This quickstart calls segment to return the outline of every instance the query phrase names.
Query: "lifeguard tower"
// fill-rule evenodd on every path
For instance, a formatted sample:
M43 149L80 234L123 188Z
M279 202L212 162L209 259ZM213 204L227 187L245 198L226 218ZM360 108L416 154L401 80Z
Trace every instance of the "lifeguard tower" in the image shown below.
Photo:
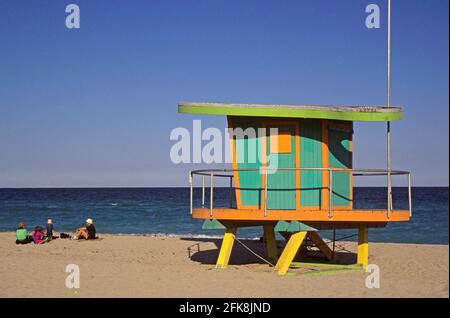
M353 164L353 121L376 122L390 122L403 119L402 107L358 106L325 106L199 103L178 103L179 113L221 115L227 116L229 129L241 128L244 133L241 137L230 133L230 143L232 155L232 167L228 169L218 169L190 171L190 211L194 219L205 219L205 228L226 228L215 268L227 268L237 229L241 227L262 226L268 255L280 275L285 274L306 238L314 243L328 259L333 259L333 252L316 231L324 229L358 229L357 263L364 267L368 266L368 229L372 227L383 227L392 222L407 222L411 216L411 192L410 173L406 171L375 169L354 169ZM386 209L354 209L353 182L355 177L387 175L389 181L391 176L405 175L408 183L408 209L395 210L388 180ZM214 187L216 178L228 178L230 182L230 206L215 206ZM288 240L280 256L274 232L278 232ZM200 187L193 186L201 179L201 206L194 206L194 190L198 191ZM260 129L265 128L265 135L244 134L247 128ZM209 198L205 198L205 179L209 181ZM249 159L254 157L256 151L257 161ZM271 166L276 161L276 167Z

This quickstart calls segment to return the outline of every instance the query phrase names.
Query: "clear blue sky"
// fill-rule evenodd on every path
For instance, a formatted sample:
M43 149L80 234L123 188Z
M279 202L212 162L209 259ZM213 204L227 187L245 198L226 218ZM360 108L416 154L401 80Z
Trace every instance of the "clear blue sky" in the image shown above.
M202 119L205 125L223 128L227 124L223 117L177 114L177 101L208 101L254 103L347 104L385 104L386 68L386 1L366 0L224 1L175 0L147 1L25 1L1 0L0 5L0 187L77 186L187 186L187 171L198 166L171 164L169 132L177 126L191 127L193 119ZM392 168L412 170L414 185L448 185L449 151L448 0L392 0L392 104L405 106L405 120L392 124ZM385 124L357 124L354 137L355 167L385 168ZM381 30L365 28L365 6L371 3L379 4L383 12ZM81 30L68 30L65 26L65 5L76 2L81 8Z

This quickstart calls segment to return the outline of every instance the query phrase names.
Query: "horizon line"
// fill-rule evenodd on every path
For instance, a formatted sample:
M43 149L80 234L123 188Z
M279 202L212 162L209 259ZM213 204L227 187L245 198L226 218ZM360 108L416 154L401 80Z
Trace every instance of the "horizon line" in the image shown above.
M161 187L155 186L54 186L56 187L39 186L35 187L34 186L30 187L0 187L0 190L19 189L161 189L168 188L166 189L175 188L184 188L189 189L189 186L159 186ZM411 188L449 188L449 185L415 185ZM386 188L386 186L365 186L354 186L354 188ZM229 186L215 186L215 188L222 188L229 189ZM402 188L408 186L392 186L395 188ZM201 186L194 186L194 188L201 188ZM204 188L209 188L208 186Z

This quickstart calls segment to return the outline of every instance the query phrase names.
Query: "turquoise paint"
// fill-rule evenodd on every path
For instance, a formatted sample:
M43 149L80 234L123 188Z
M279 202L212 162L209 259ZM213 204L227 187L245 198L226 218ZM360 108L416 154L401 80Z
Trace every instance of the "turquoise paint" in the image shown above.
M244 206L261 207L262 193L262 183L260 171L238 171L239 187L235 190L240 191L241 199L241 204ZM258 169L262 166L260 162L261 142L260 137L254 138L245 137L244 139L234 139L236 157L238 161L237 165L238 169ZM232 120L233 128L240 127L244 130L248 128L253 128L257 131L258 126L258 121L247 120L239 118L233 118ZM253 150L249 147L249 143L253 143L256 153L250 155L248 150ZM239 147L243 144L243 148ZM256 161L252 160L256 157Z
M318 171L300 171L300 199L296 196L296 180L294 171L278 171L268 176L268 209L296 209L296 199L300 201L300 206L306 207L321 206L322 173ZM321 142L322 136L321 120L298 120L300 131L300 167L322 167L322 146ZM335 129L332 124L329 130L329 167L346 168L351 168L351 154L350 149L351 131ZM259 171L239 171L238 176L240 187L235 189L241 193L241 203L243 207L254 207L259 208L263 207L262 197L264 189L262 181L262 176ZM260 161L263 137L235 139L235 149L238 159L243 159L243 162L237 164L238 169L244 169L249 168L258 169L262 166ZM332 202L333 206L349 206L351 202L351 184L350 173L344 172L333 172L333 191ZM286 127L277 127L281 129L288 129L291 133L291 146L292 152L288 154L270 154L270 140L268 137L266 147L269 160L278 160L277 166L281 168L294 168L296 164L295 152L297 151L295 140L295 125L290 125ZM263 124L266 118L232 117L233 128L238 127L245 129L251 127L257 131ZM250 163L249 142L254 142L257 161ZM238 149L243 145L243 152ZM269 126L266 133L269 134Z
M320 120L302 120L300 123L300 168L322 168L322 124ZM300 171L300 206L321 206L322 173L321 171Z
M288 227L289 229L290 222L284 221L278 221L274 229L277 232L283 232L287 231Z
M295 221L289 221L291 222L285 221L278 221L274 229L277 232L292 232L290 233L302 232L317 231L317 229L309 226L301 222Z
M205 230L211 230L226 229L226 227L219 221L215 219L210 219L212 220L205 220L202 226L202 229Z
M337 130L330 127L328 131L329 147L329 166L337 168L351 168L352 155L350 149L351 131ZM333 172L332 181L332 191L333 189L332 202L332 206L350 206L351 200L351 189L350 172Z
M260 206L261 202L261 174L257 171L239 171L239 181L241 192L241 196L242 204L248 206ZM243 140L237 141L236 146L240 142L244 142L245 156L245 162L237 164L239 169L257 169L261 166L258 160L254 163L250 162L248 154L248 145L250 142L254 142L258 153L260 150L260 140L249 140L247 137Z
M296 209L296 184L295 171L289 171L277 170L277 171L268 175L268 186L267 209ZM277 168L295 168L295 155L296 151L295 138L295 126L290 126L288 127L277 127L279 132L284 131L289 131L291 134L291 153L284 153L270 154L270 138L267 138L267 154L272 166L274 161L277 162Z
M294 233L301 232L317 231L318 230L305 224L301 222L295 221L291 221L286 231Z

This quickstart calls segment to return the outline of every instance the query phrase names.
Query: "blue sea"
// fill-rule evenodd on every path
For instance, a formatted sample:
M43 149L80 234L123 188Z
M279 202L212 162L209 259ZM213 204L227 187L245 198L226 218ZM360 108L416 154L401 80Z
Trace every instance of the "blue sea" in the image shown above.
M205 237L219 237L223 231L202 231L202 221L192 219L189 213L189 188L43 188L41 189L0 189L0 231L14 231L19 222L25 222L28 230L37 225L45 226L47 218L52 218L56 229L62 232L70 232L83 225L86 218L93 217L98 233L183 235ZM449 244L449 187L414 187L412 191L413 203L413 217L410 222L389 224L386 228L372 229L368 232L370 241L407 243ZM386 188L354 188L354 208L386 208ZM393 188L394 208L407 209L407 188ZM230 203L229 190L225 188L215 188L214 193L216 207L228 207ZM256 238L261 235L261 228L239 229L238 237ZM335 234L338 239L356 234L356 230L340 230ZM196 189L194 197L196 206L200 203L200 189ZM330 237L332 231L323 231L322 235Z

